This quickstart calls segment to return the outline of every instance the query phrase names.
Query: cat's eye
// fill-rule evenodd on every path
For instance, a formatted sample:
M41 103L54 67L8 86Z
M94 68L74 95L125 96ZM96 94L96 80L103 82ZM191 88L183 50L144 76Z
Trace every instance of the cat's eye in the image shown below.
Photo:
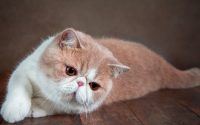
M95 82L90 82L89 84L91 89L94 91L98 90L101 86L97 83Z
M77 74L77 70L74 68L70 66L66 66L66 74L70 76L78 75Z

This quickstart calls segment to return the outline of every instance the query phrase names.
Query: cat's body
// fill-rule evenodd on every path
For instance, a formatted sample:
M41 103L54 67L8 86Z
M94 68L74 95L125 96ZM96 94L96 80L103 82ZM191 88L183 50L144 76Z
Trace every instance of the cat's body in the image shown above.
M200 84L200 69L194 69L186 71L181 71L168 64L164 59L142 45L141 44L128 42L116 39L95 39L83 33L70 29L68 29L43 42L33 53L23 60L13 73L9 81L8 88L8 92L4 104L2 105L1 114L5 120L11 123L22 120L26 117L41 117L49 115L67 113L79 113L92 111L99 107L103 103L108 104L115 101L137 98L142 96L150 92L163 88L184 88L196 86ZM118 77L118 75L128 70L129 72Z
M130 69L128 73L122 75L116 79L112 80L114 84L112 90L107 99L105 103L115 102L115 101L131 99L140 97L148 93L164 88L185 88L197 86L200 84L200 70L197 68L193 68L189 70L182 71L177 69L167 62L160 56L143 45L135 42L127 41L116 39L99 39L99 43L107 47L114 55L121 62L126 65L130 67Z

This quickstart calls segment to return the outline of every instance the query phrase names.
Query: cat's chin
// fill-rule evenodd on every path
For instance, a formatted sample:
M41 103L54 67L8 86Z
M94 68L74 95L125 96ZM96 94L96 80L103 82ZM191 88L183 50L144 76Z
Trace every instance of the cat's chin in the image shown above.
M93 111L94 108L93 107L94 104L88 104L90 105L86 104L88 105L79 102L74 98L70 99L72 100L62 100L61 105L62 105L64 109L68 109L64 111L68 112L67 113L73 114L77 114L90 112Z
M64 103L68 103L69 105L69 103L73 105L80 106L88 106L92 104L93 103L88 103L87 101L87 103L83 101L83 100L78 97L80 96L77 96L77 92L75 92L68 94L64 94L62 99L60 100Z

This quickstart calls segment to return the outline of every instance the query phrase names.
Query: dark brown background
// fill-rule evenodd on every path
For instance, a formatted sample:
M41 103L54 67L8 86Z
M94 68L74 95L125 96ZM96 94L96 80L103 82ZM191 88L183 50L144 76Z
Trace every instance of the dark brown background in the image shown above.
M67 27L71 27L83 31L96 37L108 36L109 37L115 37L130 40L134 40L142 43L162 55L170 62L179 68L183 69L195 66L200 66L200 0L120 0L93 0L89 1L83 0L78 1L72 0L5 0L1 0L0 3L0 72L8 69L12 69L44 39L51 35L64 29Z

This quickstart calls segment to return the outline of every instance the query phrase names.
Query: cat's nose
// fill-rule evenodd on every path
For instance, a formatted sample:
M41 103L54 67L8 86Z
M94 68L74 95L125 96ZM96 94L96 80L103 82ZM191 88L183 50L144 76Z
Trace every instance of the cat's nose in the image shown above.
M79 77L77 80L78 87L84 86L84 85L86 82L86 78L84 77Z
M78 81L77 83L79 87L83 86L85 84L81 81Z

